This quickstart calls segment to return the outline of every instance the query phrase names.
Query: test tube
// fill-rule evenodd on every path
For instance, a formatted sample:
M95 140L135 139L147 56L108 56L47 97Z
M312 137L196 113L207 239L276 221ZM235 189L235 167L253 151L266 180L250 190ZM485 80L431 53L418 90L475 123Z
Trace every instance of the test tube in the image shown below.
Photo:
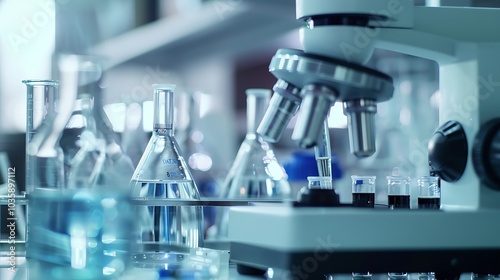
M332 177L331 151L330 143L329 128L327 119L326 118L323 124L323 129L320 135L320 140L319 138L318 143L314 148L316 161L317 161L318 171L319 175L325 177Z
M399 171L394 168L392 176L387 176L388 196L388 206L390 209L405 208L410 208L410 178L399 175Z
M434 176L422 176L417 178L418 196L418 209L440 209L440 190L438 182L439 182L439 178Z
M360 176L355 175L351 176L352 180L352 202L353 206L358 207L367 207L374 208L375 192L375 186L376 176Z

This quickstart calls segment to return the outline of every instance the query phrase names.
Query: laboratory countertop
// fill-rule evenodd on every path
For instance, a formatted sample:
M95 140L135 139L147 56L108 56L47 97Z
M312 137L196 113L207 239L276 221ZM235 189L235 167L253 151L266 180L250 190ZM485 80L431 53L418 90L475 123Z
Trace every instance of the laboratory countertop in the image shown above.
M26 276L26 272L23 270L24 258L17 261L18 266L15 271L12 271L8 265L5 264L9 261L6 257L0 257L0 280L28 280ZM265 279L268 277L264 277L250 276L240 275L237 271L235 265L231 264L228 271L227 277L219 278L226 280L252 280ZM137 279L137 277L141 276L140 280L157 279L156 277L150 277L151 274L145 273L143 275L139 275L135 274L132 276L126 277L122 280ZM217 278L212 278L209 280L217 280Z
M272 280L283 280L306 279L306 278L282 273L278 271L272 272L264 276L251 276L241 275L237 272L235 264L229 264L229 270L226 276L219 278L188 278L190 279L225 280L261 280L265 279ZM4 256L0 256L0 280L29 280L26 276L25 270L23 270L24 258L17 261L19 266L16 271L11 271L6 263L9 259ZM352 275L340 274L332 276L325 277L325 280L352 280L356 279L373 280L390 280L387 274L376 274L371 277L359 278L353 278ZM121 277L117 280L130 280L134 279L149 280L158 280L158 276L154 276L150 273L145 272L143 273L136 273L130 274L124 277ZM500 280L500 275L495 276L491 275L481 277L474 277L471 273L461 275L459 280L481 280L485 279L492 280ZM416 273L412 273L404 280L436 280L432 277L428 278L423 278ZM163 279L175 279L173 278L160 278ZM403 280L402 278L398 278L396 279ZM185 278L177 278L181 280Z

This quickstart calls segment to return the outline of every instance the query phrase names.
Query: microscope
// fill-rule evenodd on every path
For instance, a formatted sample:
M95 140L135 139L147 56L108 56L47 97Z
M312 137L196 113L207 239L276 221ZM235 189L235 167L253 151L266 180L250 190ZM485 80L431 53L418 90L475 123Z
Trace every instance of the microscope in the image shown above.
M393 94L393 83L390 76L364 66L376 47L437 61L439 65L439 126L429 141L428 149L430 169L441 178L441 210L406 210L394 211L361 208L287 204L232 208L229 221L231 259L241 267L265 270L270 268L288 271L288 279L325 279L325 275L367 271L378 273L393 271L421 272L433 271L438 279L455 279L463 273L500 274L500 31L500 9L460 7L416 7L411 0L296 0L296 17L306 24L300 30L300 37L304 50L279 49L271 60L269 70L277 79L269 107L258 129L263 138L271 142L278 141L293 115L300 109L292 136L299 146L309 148L316 145L330 107L336 102L342 102L347 117L351 152L357 157L370 157L375 151L375 117L378 102L389 100Z

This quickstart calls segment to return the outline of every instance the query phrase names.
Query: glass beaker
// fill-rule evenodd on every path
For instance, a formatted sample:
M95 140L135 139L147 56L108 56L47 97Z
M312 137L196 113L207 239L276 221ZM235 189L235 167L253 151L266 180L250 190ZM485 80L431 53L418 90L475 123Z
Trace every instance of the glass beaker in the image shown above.
M417 178L418 196L418 209L440 209L440 198L441 194L439 186L439 177L431 176L422 176Z
M153 134L140 160L131 180L131 191L133 197L152 198L161 199L166 202L170 200L200 200L199 192L185 161L181 150L174 136L173 103L175 85L168 85L154 84L154 115ZM181 245L188 247L198 247L203 245L203 215L201 206L136 206L140 221L139 242L152 242L156 244Z
M308 183L308 188L311 189L333 189L332 182L332 180L330 176L325 176L327 177L321 176L309 176L307 177Z
M391 176L387 176L388 200L388 207L391 209L405 208L410 209L410 182L411 182L409 177L401 176L398 168L394 168Z
M247 101L247 133L238 151L234 161L221 187L221 197L227 199L284 199L289 198L291 192L286 171L276 158L271 146L256 133L257 128L265 113L270 96L271 91L266 89L246 89ZM216 234L212 231L211 235L220 238L227 237L227 233L229 214L229 209L221 208L216 217Z
M375 186L376 176L362 176L354 175L351 176L352 182L352 202L353 206L358 207L368 207L373 208L375 204Z
M24 80L23 82L27 88L27 115L26 138L26 193L31 193L36 187L43 188L61 188L63 183L63 154L58 142L58 135L54 135L53 130L53 125L57 115L57 111L59 96L59 82L54 80Z
M409 177L401 176L398 167L393 168L391 176L387 176L388 204L389 209L410 209L410 183L411 181ZM410 275L406 272L388 272L389 279L408 279Z

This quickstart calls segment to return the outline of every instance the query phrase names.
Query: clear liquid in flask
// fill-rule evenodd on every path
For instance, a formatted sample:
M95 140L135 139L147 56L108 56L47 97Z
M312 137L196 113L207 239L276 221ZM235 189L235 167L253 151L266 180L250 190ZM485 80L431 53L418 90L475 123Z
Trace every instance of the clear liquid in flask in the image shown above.
M182 201L199 200L200 196L196 185L188 168L173 132L173 85L154 85L154 127L153 134L133 175L131 185L132 197L138 197L142 199L161 199L162 203L157 205L137 206L136 210L139 220L139 241L158 244L177 245L188 247L201 247L203 243L203 215L201 206L194 206L182 205ZM169 201L174 202L179 202L169 205Z

